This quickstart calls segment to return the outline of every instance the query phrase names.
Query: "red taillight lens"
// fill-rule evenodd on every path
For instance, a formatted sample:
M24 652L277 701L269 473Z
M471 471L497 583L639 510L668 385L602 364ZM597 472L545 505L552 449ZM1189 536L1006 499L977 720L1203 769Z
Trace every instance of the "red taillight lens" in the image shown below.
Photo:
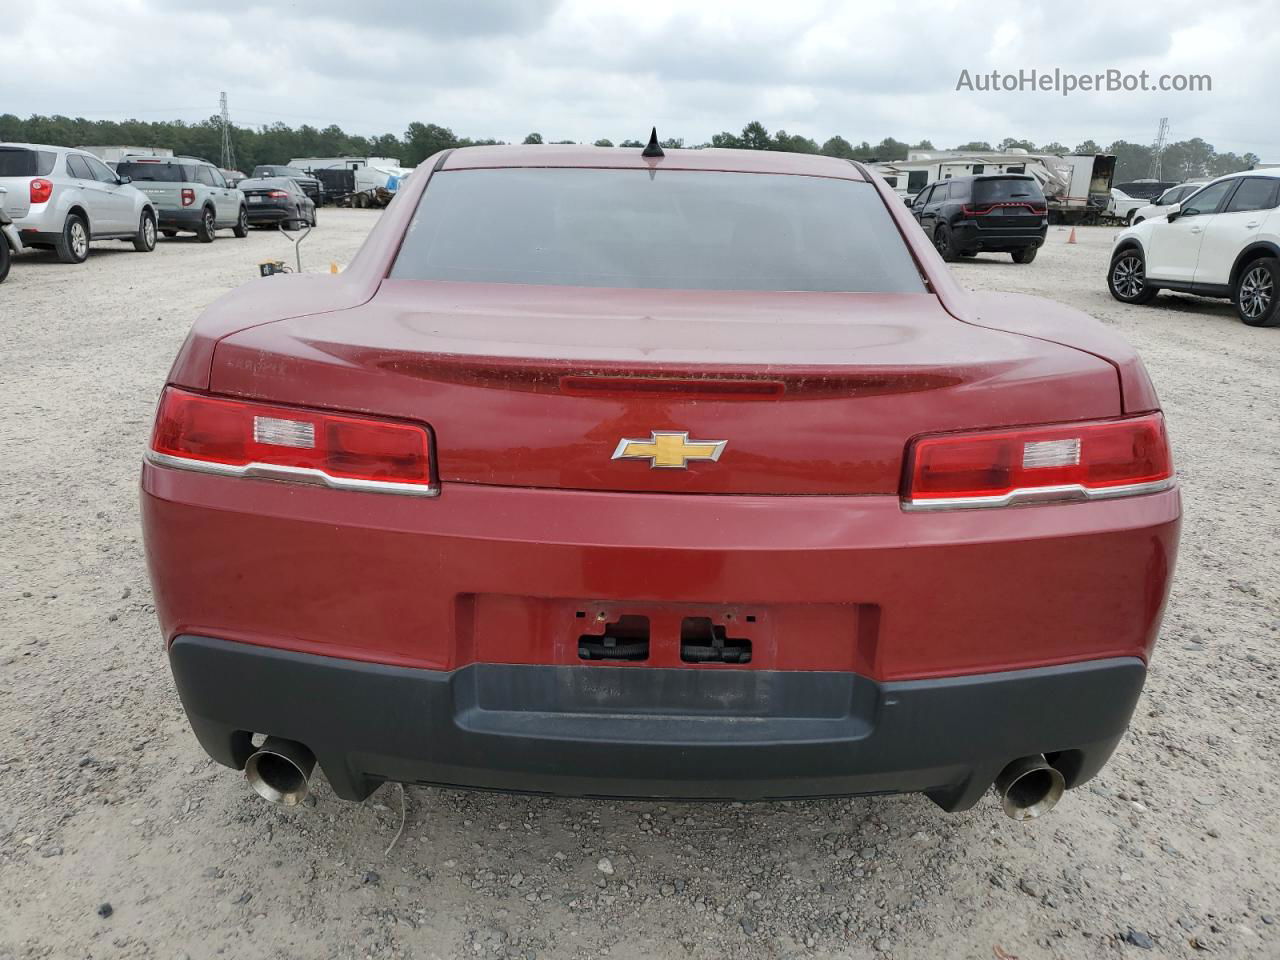
M1006 208L1024 208L1034 215L1047 215L1047 205L1022 202L1000 202L977 207L963 204L961 208L962 214L968 216L984 216L997 209Z
M30 191L30 203L35 204L48 202L51 197L53 188L53 183L49 180L42 178L35 178L30 181L29 189Z
M162 395L151 440L151 460L168 465L245 476L262 476L322 483L333 487L426 495L436 492L431 479L429 438L425 428L410 424L200 395L169 387Z
M908 507L921 508L1000 506L1018 502L1099 498L1149 492L1172 485L1172 460L1161 413L1128 419L920 437L912 444L904 500Z
M193 204L195 200L195 193L193 188L183 188L181 191L181 202L183 206L189 206Z
M286 191L278 190L272 190L268 192L267 196L274 198L284 198L289 195Z

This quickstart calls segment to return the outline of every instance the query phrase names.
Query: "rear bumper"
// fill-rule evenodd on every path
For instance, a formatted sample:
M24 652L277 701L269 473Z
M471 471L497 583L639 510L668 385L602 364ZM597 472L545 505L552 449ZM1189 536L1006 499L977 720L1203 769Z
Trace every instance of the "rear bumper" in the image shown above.
M167 209L161 208L158 212L158 228L163 229L194 231L199 228L203 215L203 207L191 206L177 209L171 208Z
M1047 236L1047 225L1036 228L983 228L973 221L959 221L953 228L954 243L959 249L1004 252L1042 246Z
M676 669L476 663L450 672L363 663L184 634L171 643L170 662L184 707L203 748L218 762L240 770L251 751L252 732L296 739L310 747L338 796L359 801L385 780L560 795L745 800L924 791L948 811L971 807L1010 760L1045 752L1073 788L1100 770L1126 728L1146 675L1142 661L1128 657L983 675L885 683L849 672Z
M270 480L223 477L146 463L142 472L141 514L158 616L165 640L188 633L344 659L447 671L478 663L579 665L579 638L626 614L649 617L652 654L638 669L681 666L680 633L685 617L708 616L752 643L751 664L728 669L851 672L882 682L995 672L1114 657L1147 659L1157 634L1175 560L1181 508L1177 489L1107 501L960 511L904 512L896 496L711 496L616 493L445 483L434 499L345 491Z
M293 211L282 207L255 205L250 205L246 207L249 224L273 223L278 222L291 218Z

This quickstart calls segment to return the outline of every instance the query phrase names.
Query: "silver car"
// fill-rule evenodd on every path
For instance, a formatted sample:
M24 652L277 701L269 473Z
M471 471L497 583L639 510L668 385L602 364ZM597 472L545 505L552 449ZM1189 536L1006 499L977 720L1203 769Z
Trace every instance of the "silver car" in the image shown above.
M174 237L181 231L195 233L200 242L212 242L218 228L231 228L237 237L247 237L249 223L245 195L237 188L228 186L221 171L214 165L197 158L140 156L127 155L117 165L117 175L129 178L157 208L159 228L165 237Z
M119 177L93 154L72 148L18 143L0 143L0 187L6 188L5 204L23 248L52 249L64 263L81 263L88 257L90 242L109 239L130 241L139 252L151 252L156 245L157 217L154 203L144 194L130 185L128 177Z

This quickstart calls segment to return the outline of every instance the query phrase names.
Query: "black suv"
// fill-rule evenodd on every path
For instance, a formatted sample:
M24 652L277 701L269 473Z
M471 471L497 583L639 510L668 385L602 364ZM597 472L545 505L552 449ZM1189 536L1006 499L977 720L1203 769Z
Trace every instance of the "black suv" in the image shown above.
M955 177L926 186L912 202L912 213L944 259L949 262L981 252L1009 252L1015 263L1030 263L1045 240L1048 223L1047 203L1039 183L1030 176L1008 175L979 175Z
M321 181L315 177L297 168L283 165L257 165L252 171L251 178L257 179L285 177L296 181L306 195L312 200L316 207L323 206L325 199L325 192Z

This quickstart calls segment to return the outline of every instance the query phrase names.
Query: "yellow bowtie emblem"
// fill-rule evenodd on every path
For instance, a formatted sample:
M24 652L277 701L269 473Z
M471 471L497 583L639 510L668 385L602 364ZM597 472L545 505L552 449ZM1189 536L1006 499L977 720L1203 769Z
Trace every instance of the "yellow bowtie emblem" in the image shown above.
M717 461L728 441L690 440L688 432L664 431L652 431L649 439L622 438L616 448L611 459L648 459L652 468L686 469L690 461Z

